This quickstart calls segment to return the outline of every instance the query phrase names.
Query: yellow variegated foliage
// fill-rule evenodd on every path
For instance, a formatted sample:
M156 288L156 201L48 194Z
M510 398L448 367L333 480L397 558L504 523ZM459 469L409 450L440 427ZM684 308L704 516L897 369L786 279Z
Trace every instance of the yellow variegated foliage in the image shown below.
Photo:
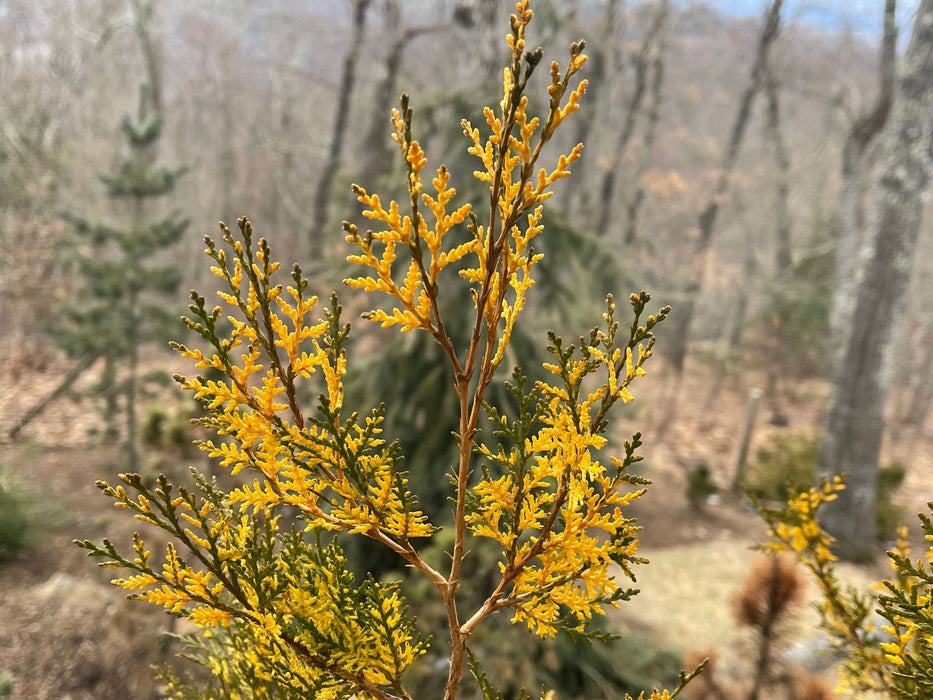
M532 17L529 0L518 1L512 20L502 100L484 111L483 127L461 122L468 150L481 164L473 175L489 189L488 212L458 201L448 170L440 165L426 184L427 155L411 133L412 115L407 96L392 116L393 134L405 166L408 202L387 201L359 186L353 188L375 230L364 233L345 223L346 239L356 250L347 259L367 271L346 281L348 287L385 294L391 304L365 314L373 323L432 334L447 358L460 409L449 571L437 571L421 557L419 541L436 533L409 488L398 445L383 438L383 407L364 414L344 411L347 334L335 296L323 312L296 265L287 284L264 238L255 241L251 222L241 218L238 237L222 224L223 246L206 237L213 273L222 281L218 307L193 292L187 325L212 348L174 347L208 376L176 377L207 412L198 422L216 434L198 446L236 481L229 491L192 469L194 489L177 488L161 475L153 487L136 474L121 474L122 485L99 487L141 521L167 531L173 539L158 563L137 534L132 558L123 557L110 543L80 542L109 567L131 569L116 585L200 626L204 636L192 642L217 682L198 697L253 698L294 697L412 700L402 676L426 649L396 583L354 578L341 551L338 537L363 536L382 544L433 584L446 612L449 658L445 700L457 698L473 631L487 617L507 607L514 621L547 638L563 628L587 634L587 621L635 592L621 589L616 576L631 576L637 557L639 529L624 509L643 494L646 480L629 473L641 436L623 444L624 458L605 457L608 410L616 403L634 400L629 387L653 352L653 327L667 315L667 307L639 324L650 296L633 293L634 324L623 337L610 296L603 327L574 349L551 334L551 379L526 390L519 370L509 388L519 398L520 412L514 422L483 401L505 355L541 258L532 245L544 232L544 203L583 151L579 143L548 166L540 165L543 149L586 92L586 81L574 81L586 61L582 43L572 45L565 70L551 63L547 110L537 117L529 113L528 78L543 57L540 49L526 53L526 29ZM457 591L466 581L470 535L492 539L501 547L499 578L478 609L465 612ZM440 309L439 293L454 272L467 281L474 313L466 347L455 347ZM500 445L480 434L483 410L499 425ZM300 400L299 386L308 386L320 397L313 411ZM673 698L698 670L673 691L653 691L651 700ZM284 514L300 516L301 528L284 529ZM500 696L471 664L488 697ZM486 462L478 479L474 474L477 457ZM185 684L171 681L170 691L181 693Z
M378 450L386 445L379 439L381 416L369 416L359 425L355 416L342 426L307 425L293 398L295 380L322 376L327 404L337 420L343 405L343 377L346 371L346 353L325 346L330 321L310 318L318 302L317 296L306 297L302 288L272 283L271 277L280 265L268 261L262 247L251 265L240 242L233 242L229 229L224 228L224 237L232 242L235 254L231 271L223 251L210 246L209 251L220 263L211 270L228 284L231 291L218 293L226 303L247 317L245 323L232 314L227 317L234 329L219 351L207 356L200 350L177 346L184 357L194 360L196 367L220 369L228 380L182 379L181 384L211 410L210 426L228 441L206 441L199 446L235 475L247 468L259 474L257 480L232 492L230 502L259 510L278 505L292 505L309 516L309 527L367 533L379 530L400 539L429 536L433 530L421 512L411 510L404 501L411 495L394 487L406 482L397 472L392 456ZM347 477L346 455L364 451L371 482L364 485ZM332 427L347 428L340 450L324 443Z
M516 320L524 306L526 291L534 284L530 270L542 258L531 249L530 243L543 229L541 203L551 196L550 185L571 173L568 167L582 155L582 143L560 156L554 169L536 168L542 149L563 119L575 110L587 87L584 79L566 96L570 81L586 62L581 46L573 45L567 70L562 74L556 62L551 65L550 108L544 120L527 116L528 98L523 93L522 61L525 48L525 31L532 14L528 2L518 2L508 42L514 59L504 74L504 93L498 114L488 106L483 111L489 131L485 138L465 119L461 126L472 144L468 151L479 158L484 168L473 173L476 178L488 184L494 206L485 225L473 218L469 238L450 245L445 239L472 214L470 204L464 204L448 214L447 210L457 191L449 185L450 174L443 165L432 180L435 196L425 192L421 172L427 161L419 142L411 138L411 112L404 97L402 110L393 111L394 139L399 145L406 163L410 213L402 214L399 202L391 201L386 209L379 196L354 185L358 199L364 206L364 216L386 227L362 236L355 226L347 225L347 241L359 247L361 253L348 256L348 260L372 268L372 274L344 281L347 285L370 292L379 291L393 297L396 305L390 311L374 310L367 317L385 326L398 325L403 332L419 328L433 332L443 346L447 340L437 306L437 281L442 269L467 257L475 263L458 273L473 284L473 302L480 306L491 340L497 340L490 367L494 370L501 361ZM399 286L393 267L402 248L410 251L404 280ZM431 211L432 225L426 220L425 211ZM374 248L374 242L382 245L381 253ZM534 56L540 61L540 49Z
M568 612L582 625L595 613L602 613L602 603L616 604L612 598L620 589L614 578L616 562L641 563L636 556L640 528L624 515L623 508L646 493L644 487L627 493L622 490L628 483L622 462L613 458L613 469L607 469L595 455L607 444L591 414L606 397L633 400L626 386L637 376L645 374L641 366L651 353L642 347L637 366L632 364L630 348L626 353L626 364L619 363L623 352L616 347L608 353L595 344L587 349L587 358L568 361L564 366L546 364L552 374L565 377L565 386L538 383L544 406L539 431L526 439L522 450L511 452L509 463L516 468L499 477L486 476L474 489L479 507L467 517L474 535L495 539L503 548L503 561L500 565L510 589L504 592L501 604L515 607L514 622L523 621L540 636L552 636L557 632L556 621ZM594 372L594 365L603 367L607 376L604 384L589 393L578 406L572 400L585 376ZM479 453L492 460L497 458L486 445L478 446ZM621 383L617 367L626 367ZM527 469L516 464L519 460L527 461ZM606 319L612 322L613 305Z
M846 655L840 667L837 693L860 697L867 693L879 693L885 697L923 697L922 689L933 678L933 635L930 568L933 564L933 546L926 553L926 566L921 562L911 563L906 528L899 528L896 545L889 551L894 577L872 587L872 593L841 587L834 569L835 556L831 552L834 539L819 527L817 515L821 505L834 499L846 487L841 476L791 498L787 507L778 510L760 509L770 527L771 541L765 545L772 550L793 552L801 563L810 571L819 587L822 597L818 605L823 628ZM873 620L876 611L886 622L879 625ZM922 517L925 528L933 530L928 519Z

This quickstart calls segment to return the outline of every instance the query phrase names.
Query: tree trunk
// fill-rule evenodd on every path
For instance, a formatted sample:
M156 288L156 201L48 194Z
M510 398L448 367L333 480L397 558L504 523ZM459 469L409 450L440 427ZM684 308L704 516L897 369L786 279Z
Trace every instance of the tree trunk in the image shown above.
M771 142L774 150L776 173L776 270L779 277L791 268L793 262L789 200L790 161L781 129L778 84L770 65L765 80L765 91L767 99L767 114L766 127L768 138Z
M924 199L930 174L933 116L933 0L921 0L897 85L891 128L883 145L883 160L875 192L876 212L869 238L861 256L866 262L856 293L851 327L835 377L817 471L822 478L847 472L847 487L837 500L827 505L820 519L823 525L837 540L838 555L848 560L868 559L874 552L877 466L883 428L883 413L890 386L892 365L891 358L907 298L912 261L920 226Z
M843 149L842 180L839 209L839 218L835 257L835 281L831 311L831 336L834 350L833 367L839 364L852 316L859 275L857 254L864 233L864 181L867 168L869 148L887 121L893 99L896 67L897 28L895 22L896 0L886 0L884 12L884 27L879 74L880 78L879 93L871 110L857 118L849 129Z
M397 0L388 0L385 6L385 18L386 34L390 42L384 62L382 79L377 83L372 103L370 124L363 142L363 163L357 175L359 183L368 188L375 188L380 177L391 169L394 155L398 150L392 148L389 136L391 129L390 114L392 107L398 104L397 84L405 51L411 42L420 35L445 29L442 25L419 26L403 30L401 26L401 11ZM366 221L362 216L360 206L355 206L349 219L358 225Z
M646 195L645 187L642 179L651 161L660 119L660 110L663 99L664 73L664 61L666 56L668 43L668 31L663 31L658 42L658 46L651 63L651 74L645 132L640 154L632 179L635 190L631 197L626 200L625 230L623 240L626 246L630 246L638 237L639 214ZM663 0L662 6L666 12L667 0Z
M329 210L331 185L340 163L349 122L350 102L356 79L356 71L364 39L366 15L370 0L352 0L352 29L348 49L344 59L338 93L332 136L327 159L320 173L313 201L313 216L310 233L310 251L312 258L318 256L323 249L323 243L326 229L329 224Z
M398 0L386 0L384 7L384 32L389 45L382 67L383 74L382 79L377 82L370 114L370 124L363 142L363 164L356 176L361 185L371 189L375 187L377 179L391 167L393 153L388 136L391 130L389 113L392 107L398 104L396 85L404 51L409 39L407 31L403 36L401 30L401 12ZM354 206L352 220L365 221L361 215L359 206Z
M782 0L773 0L767 12L747 87L741 98L725 156L720 166L718 179L713 193L698 218L699 234L694 248L692 266L685 289L685 300L678 305L671 317L673 324L673 332L668 341L668 355L672 369L678 377L682 374L686 358L690 330L695 314L696 300L702 286L705 257L711 247L720 205L730 183L747 127L755 97L761 89L765 78L770 49L779 33Z
M594 228L597 235L604 236L609 232L610 223L616 215L617 209L614 194L618 174L641 111L648 81L648 73L655 47L666 23L668 12L668 2L662 2L655 15L638 51L631 56L631 62L635 70L633 90L626 104L625 115L611 152L610 163L601 181L598 199L600 206Z
M746 406L746 416L739 450L736 460L731 487L732 494L739 495L744 481L745 470L747 458L759 406L763 393L760 388L755 387L750 390Z
M759 270L759 266L750 227L745 228L745 247L743 265L742 283L737 291L736 308L728 340L730 350L737 351L741 347L745 328L745 321L749 304L750 290Z

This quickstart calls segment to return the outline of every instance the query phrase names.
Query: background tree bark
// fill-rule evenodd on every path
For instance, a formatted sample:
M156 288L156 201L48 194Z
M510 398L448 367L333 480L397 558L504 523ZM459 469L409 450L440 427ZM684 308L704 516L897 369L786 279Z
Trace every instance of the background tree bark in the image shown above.
M411 42L420 35L445 29L445 25L417 26L403 29L398 0L387 0L384 11L386 32L389 42L383 66L383 75L376 85L372 102L370 123L363 142L363 164L357 175L361 184L374 188L379 178L391 169L396 148L392 148L390 114L392 107L398 104L399 95L397 87L403 64L404 52ZM350 220L358 224L365 221L361 214L361 210L354 200Z
M634 190L626 200L625 232L622 240L627 247L633 244L638 237L639 227L639 216L646 194L643 178L652 160L660 119L660 111L663 100L663 92L665 72L664 64L668 48L670 28L661 31L651 63L651 77L649 83L649 100L646 117L646 124L642 146L632 179ZM668 9L668 0L663 0L659 13L663 10L666 16Z
M790 160L787 147L782 133L779 96L779 86L772 66L768 65L764 82L767 105L766 131L768 140L772 143L775 158L776 180L776 227L775 231L776 255L776 272L779 277L790 269L793 263L791 219L789 204L790 180Z
M338 92L337 105L327 160L320 173L313 201L313 217L310 234L310 250L312 258L319 254L322 249L325 231L329 223L329 207L332 181L339 167L347 132L350 108L350 100L355 86L357 66L362 48L365 31L366 12L371 0L352 0L352 25L351 36L343 64Z
M875 502L878 461L883 427L883 414L890 387L893 351L896 345L899 323L905 307L913 256L920 227L924 197L930 175L933 120L933 0L922 0L896 87L893 122L883 145L883 160L874 196L877 209L871 231L861 256L866 262L856 294L851 326L831 394L819 462L819 477L848 473L847 489L823 511L822 524L837 540L838 554L845 559L858 560L871 557L875 549Z
M622 85L625 68L624 53L622 47L626 27L625 12L625 3L620 0L607 0L602 22L598 26L598 31L588 34L581 28L573 27L573 31L586 41L587 55L588 86L586 99L578 111L571 143L590 143L600 124L611 120L613 93ZM593 191L585 186L569 190L559 194L571 216L583 221L593 218L587 216L592 209ZM581 181L588 179L599 164L598 158L588 155L576 164L576 172Z
M884 25L879 74L879 93L871 109L855 119L848 132L843 150L842 176L835 258L835 280L831 311L831 333L834 352L834 366L839 364L852 315L858 278L857 254L864 232L864 184L869 158L869 148L886 124L893 100L896 68L897 29L895 20L896 0L886 0L884 12Z
M597 235L604 236L609 233L610 224L618 208L613 195L615 190L618 175L641 112L648 83L649 71L652 65L652 59L666 23L669 12L669 2L663 1L657 9L650 25L637 51L632 52L630 59L634 70L634 83L618 133L612 147L611 161L602 178L599 187L599 207L598 214L594 227Z

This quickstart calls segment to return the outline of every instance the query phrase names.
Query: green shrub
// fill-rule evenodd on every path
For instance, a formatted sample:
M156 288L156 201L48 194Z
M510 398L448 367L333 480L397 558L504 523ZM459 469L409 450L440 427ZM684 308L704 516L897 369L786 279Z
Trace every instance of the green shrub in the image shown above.
M0 484L0 559L10 559L26 547L30 529L30 524L28 514L28 502L19 491L15 490L9 485Z
M41 489L31 485L26 479L17 474L12 465L25 460L33 450L26 448L8 462L0 462L0 560L10 560L42 539L51 527L62 523L64 519L61 513L49 505L56 501Z
M168 451L181 456L189 456L195 453L194 447L195 435L192 420L195 416L191 404L178 404L172 411L162 406L153 406L148 409L140 427L139 438L141 443L150 448Z
M805 491L814 483L820 445L819 437L798 434L774 435L758 450L756 462L749 471L743 484L743 490L749 497L759 501L778 501L785 502L795 494ZM906 474L906 466L898 460L893 460L889 464L880 466L878 471L875 512L877 534L880 539L894 539L897 527L905 522L905 509L892 501L893 494L902 484Z
M698 511L702 509L708 497L719 492L719 488L713 480L710 468L704 461L690 470L687 477L686 492L686 496L690 505L693 510Z
M875 511L878 536L884 539L894 539L897 534L897 529L907 521L906 509L902 506L893 502L892 497L904 481L906 474L906 465L899 460L894 460L879 469L877 481L876 502Z
M162 445L165 438L166 425L168 420L168 415L165 409L159 406L150 406L147 411L140 427L140 442L147 447L158 447Z
M819 441L817 437L798 434L780 434L772 437L757 451L756 460L746 474L742 488L749 497L761 501L787 501L791 495L809 488L813 481L819 454Z
M5 672L0 675L0 697L12 697L14 686L14 678L8 673Z

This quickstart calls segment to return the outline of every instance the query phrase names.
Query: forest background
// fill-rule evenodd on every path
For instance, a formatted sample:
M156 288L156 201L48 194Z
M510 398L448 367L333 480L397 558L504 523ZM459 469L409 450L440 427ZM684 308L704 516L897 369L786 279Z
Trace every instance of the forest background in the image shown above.
M299 260L323 293L346 276L341 220L361 221L349 184L389 187L399 179L387 115L403 90L416 94L416 129L464 188L472 167L463 158L459 120L493 98L501 78L501 32L510 4L486 1L356 0L345 2L121 2L26 2L0 1L0 248L0 287L3 473L9 483L42 482L61 496L66 530L119 528L89 492L95 479L121 471L127 454L99 444L107 425L93 409L106 362L55 342L83 283L79 260L94 247L75 233L75 221L127 221L131 216L99 177L118 170L133 149L119 128L124 115L140 116L140 99L163 124L155 155L179 176L175 187L145 207L154 218L181 217L191 223L179 241L154 256L189 287L210 290L200 239L215 223L248 213L282 260ZM655 518L645 505L646 543L665 548L745 539L753 521L734 502L711 507L688 490L701 467L726 491L744 460L765 464L774 453L815 461L833 376L832 299L845 279L836 276L844 150L854 124L871 112L880 92L880 32L865 31L860 20L814 23L807 4L784 7L732 164L730 151L772 3L747 16L734 16L699 2L537 2L535 45L560 46L583 37L590 53L587 102L561 139L587 144L570 186L558 190L548 214L553 231L530 335L537 342L547 328L576 331L606 293L648 289L656 302L674 307L668 327L658 327L658 363L637 408L622 419L645 433L646 474L660 484L655 497L679 514ZM905 465L904 483L893 497L909 514L924 509L932 467L927 416L933 396L933 239L927 215L913 259L901 331L894 346L892 383L881 462ZM73 682L99 693L105 681L77 662L39 671L42 655L31 654L32 674L13 656L31 622L46 629L49 601L40 594L54 572L90 582L100 578L54 534L32 559L0 568L0 604L6 612L27 601L23 627L0 637L0 674L9 669L20 685ZM385 380L357 388L363 395L430 395L438 379L427 373L407 376L397 362L368 373ZM134 434L182 414L181 398L154 386L142 398ZM150 434L140 459L145 470L184 469L185 446ZM177 369L164 341L182 336L180 324L159 343L139 344L143 371ZM442 449L449 426L431 423L431 410L410 415L427 450ZM722 602L743 578L748 556L736 553L735 568L711 584ZM389 336L359 325L356 353L372 358ZM870 143L857 189L870 193L880 137ZM70 392L80 403L44 401L78 367ZM185 307L183 288L161 302L176 317ZM679 651L714 642L719 632L700 633ZM859 8L882 24L883 1ZM76 611L73 648L88 644ZM45 412L10 438L30 408ZM909 5L898 12L899 31L907 33L911 18ZM714 228L705 232L701 215L716 203ZM425 350L403 340L392 357ZM642 627L657 624L648 600ZM343 294L350 311L363 310L350 293ZM654 632L661 643L674 644L674 633ZM678 309L695 309L685 328ZM109 437L126 441L125 425Z

